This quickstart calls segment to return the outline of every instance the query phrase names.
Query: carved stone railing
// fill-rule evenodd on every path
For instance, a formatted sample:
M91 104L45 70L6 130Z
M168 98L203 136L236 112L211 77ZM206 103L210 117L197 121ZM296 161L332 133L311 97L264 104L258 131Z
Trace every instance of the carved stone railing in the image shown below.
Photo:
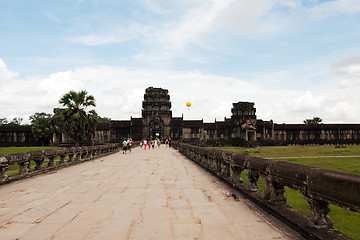
M347 237L332 229L332 221L328 215L330 210L329 204L333 204L351 211L360 212L360 176L331 171L323 169L290 163L259 158L231 152L228 152L216 149L204 148L188 144L173 142L173 147L232 186L249 199L296 230L308 239L348 239ZM303 214L298 212L286 205L285 186L299 191L304 197L309 204L311 215L308 217ZM261 176L265 181L264 192L258 190L258 180ZM247 169L247 174L248 184L244 183L240 173Z
M76 164L113 153L117 152L121 144L107 144L103 145L84 147L76 147L60 149L53 149L11 154L0 155L0 185L9 182L29 177L60 168ZM8 177L8 170L10 166L18 163L19 167L19 173ZM30 167L31 160L35 162L35 167L32 171Z

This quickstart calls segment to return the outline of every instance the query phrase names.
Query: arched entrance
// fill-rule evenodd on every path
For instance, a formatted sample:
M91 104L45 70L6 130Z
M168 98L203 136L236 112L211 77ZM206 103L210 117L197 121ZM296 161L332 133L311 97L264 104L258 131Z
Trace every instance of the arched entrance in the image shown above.
M156 118L152 120L149 125L149 135L151 139L157 139L155 138L161 139L163 137L164 133L164 123L162 119Z

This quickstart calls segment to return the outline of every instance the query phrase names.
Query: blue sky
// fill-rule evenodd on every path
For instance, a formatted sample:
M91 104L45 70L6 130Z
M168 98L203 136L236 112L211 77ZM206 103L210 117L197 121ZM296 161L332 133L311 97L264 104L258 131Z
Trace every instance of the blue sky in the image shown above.
M250 0L176 0L172 1L164 0L56 0L50 1L0 0L0 118L22 117L28 123L28 116L36 112L52 112L53 107L59 107L58 101L62 95L70 90L86 90L96 98L98 114L115 119L127 119L141 116L141 104L145 89L150 86L169 89L174 117L184 115L184 119L203 119L208 123L231 116L232 103L240 101L254 101L258 118L265 120L273 119L276 123L301 123L304 119L319 116L327 123L360 123L360 0ZM185 105L190 100L193 104L189 111Z

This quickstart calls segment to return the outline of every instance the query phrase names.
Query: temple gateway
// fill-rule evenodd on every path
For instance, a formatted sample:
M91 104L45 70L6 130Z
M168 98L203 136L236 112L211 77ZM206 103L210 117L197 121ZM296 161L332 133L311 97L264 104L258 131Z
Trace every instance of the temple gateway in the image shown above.
M172 138L172 139L195 144L211 146L229 145L238 146L275 145L300 144L360 144L360 124L277 124L272 121L264 121L256 118L256 110L253 102L240 102L234 103L231 112L232 114L230 118L225 117L223 121L217 121L209 123L198 120L184 120L183 117L172 117L171 104L169 93L167 89L148 87L145 92L142 104L142 118L130 118L130 120L112 120L108 123L98 124L95 132L91 139L83 144L98 144L112 142L120 142L125 138L131 138L136 141L144 139L151 139L158 138L163 139ZM32 136L31 127L18 127L0 126L0 146L28 146L37 144ZM53 136L53 144L66 144L71 143L71 139L67 138L62 132L56 132Z
M233 115L229 118L225 117L223 121L216 121L212 123L206 123L201 120L184 120L183 117L172 117L171 104L169 93L167 89L148 87L145 92L142 104L142 118L133 118L119 121L113 120L108 124L99 124L93 140L96 142L118 142L125 138L131 137L136 140L147 139L153 139L157 137L161 139L171 138L174 140L178 140L208 145L235 145L239 146L258 145L310 144L360 144L360 124L277 124L272 121L265 121L256 118L256 109L253 102L242 102L234 103L231 111Z

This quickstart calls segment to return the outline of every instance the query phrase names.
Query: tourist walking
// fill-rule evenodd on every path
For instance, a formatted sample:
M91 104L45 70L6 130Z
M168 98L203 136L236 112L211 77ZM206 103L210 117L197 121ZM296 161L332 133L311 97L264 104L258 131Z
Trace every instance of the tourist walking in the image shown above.
M144 148L146 151L147 144L147 140L145 138L143 141Z
M129 140L128 138L127 145L129 151L129 155L131 152L131 150L133 142L131 138Z
M123 153L124 154L126 154L127 148L127 142L125 139L122 144L123 146L122 145Z
M156 138L154 141L154 147L156 148L158 145L158 140Z

